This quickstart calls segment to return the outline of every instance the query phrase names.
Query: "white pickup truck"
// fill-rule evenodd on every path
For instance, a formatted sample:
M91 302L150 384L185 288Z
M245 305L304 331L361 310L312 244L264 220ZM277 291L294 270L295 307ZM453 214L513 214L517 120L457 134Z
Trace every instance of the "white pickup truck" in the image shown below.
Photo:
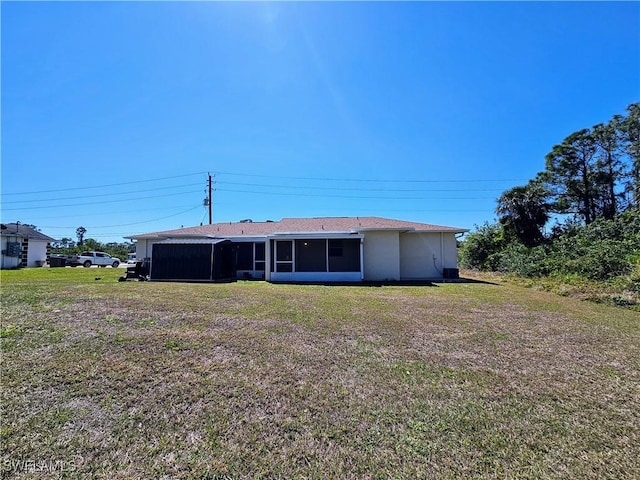
M66 265L75 267L81 265L86 268L96 265L102 267L111 266L116 269L122 261L116 257L112 257L108 254L103 252L83 252L80 254L70 255L66 257Z

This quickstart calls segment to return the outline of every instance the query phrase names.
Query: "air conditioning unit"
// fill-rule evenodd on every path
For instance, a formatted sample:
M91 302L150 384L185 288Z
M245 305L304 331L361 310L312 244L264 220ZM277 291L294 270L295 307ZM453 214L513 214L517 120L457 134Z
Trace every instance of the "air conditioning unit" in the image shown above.
M448 279L459 279L459 269L455 268L443 268L443 278Z

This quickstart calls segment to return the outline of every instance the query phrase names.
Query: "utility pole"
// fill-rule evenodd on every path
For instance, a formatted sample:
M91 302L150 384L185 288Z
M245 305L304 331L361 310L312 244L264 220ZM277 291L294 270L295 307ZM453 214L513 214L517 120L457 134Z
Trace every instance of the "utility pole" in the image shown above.
M212 177L210 173L208 175L208 205L209 223L211 226L212 222Z

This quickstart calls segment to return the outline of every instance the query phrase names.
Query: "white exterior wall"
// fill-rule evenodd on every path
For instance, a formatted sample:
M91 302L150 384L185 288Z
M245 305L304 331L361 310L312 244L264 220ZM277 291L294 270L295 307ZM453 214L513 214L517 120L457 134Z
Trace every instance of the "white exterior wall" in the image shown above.
M0 237L1 241L0 244L1 250L0 255L0 269L13 269L18 268L20 263L21 259L20 257L10 257L2 253L1 252L5 252L7 248L7 243L12 242L21 242L21 238L14 236L4 236L4 235Z
M47 256L47 246L48 242L40 240L28 239L27 258L27 267L35 267L42 266L45 264ZM22 257L10 257L4 254L1 254L0 264L0 268L5 269L9 269L18 268L22 261ZM23 238L16 236L1 236L1 250L6 251L8 242L16 242L22 244Z
M362 281L360 272L270 272L270 281L277 282L358 282Z
M400 235L401 267L401 278L406 280L415 279L433 279L442 278L444 268L457 268L457 250L455 237L454 233L414 233L408 232Z
M443 268L458 268L457 259L457 244L455 234L451 233L442 233L443 245Z
M400 267L400 235L398 231L372 231L370 232L364 232L364 280L369 281L400 280L401 276Z
M442 278L441 233L421 233L404 233L400 234L400 273L403 280L410 280L411 279L420 280Z
M136 260L143 260L146 258L151 258L152 254L152 249L153 241L149 239L138 239L136 242Z
M46 262L47 250L47 244L48 242L30 239L28 240L27 263L27 267L31 267L42 266ZM37 262L41 262L40 266Z

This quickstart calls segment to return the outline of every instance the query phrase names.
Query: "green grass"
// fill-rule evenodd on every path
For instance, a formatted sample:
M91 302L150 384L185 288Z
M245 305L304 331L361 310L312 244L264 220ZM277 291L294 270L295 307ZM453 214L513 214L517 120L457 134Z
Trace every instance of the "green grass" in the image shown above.
M522 277L517 275L497 273L483 273L483 277L491 277L530 288L543 290L563 296L630 309L640 313L640 265L632 275L616 277L607 281L595 281L584 278L578 275L552 275L544 277ZM472 271L465 271L465 275L472 276L477 274Z
M0 342L2 349L0 463L4 477L87 478L320 478L639 478L640 469L640 313L586 302L508 283L440 284L436 287L344 287L276 285L259 282L204 284L116 282L122 271L110 269L28 269L1 273L2 291ZM14 467L22 460L67 462L68 471L42 473Z

